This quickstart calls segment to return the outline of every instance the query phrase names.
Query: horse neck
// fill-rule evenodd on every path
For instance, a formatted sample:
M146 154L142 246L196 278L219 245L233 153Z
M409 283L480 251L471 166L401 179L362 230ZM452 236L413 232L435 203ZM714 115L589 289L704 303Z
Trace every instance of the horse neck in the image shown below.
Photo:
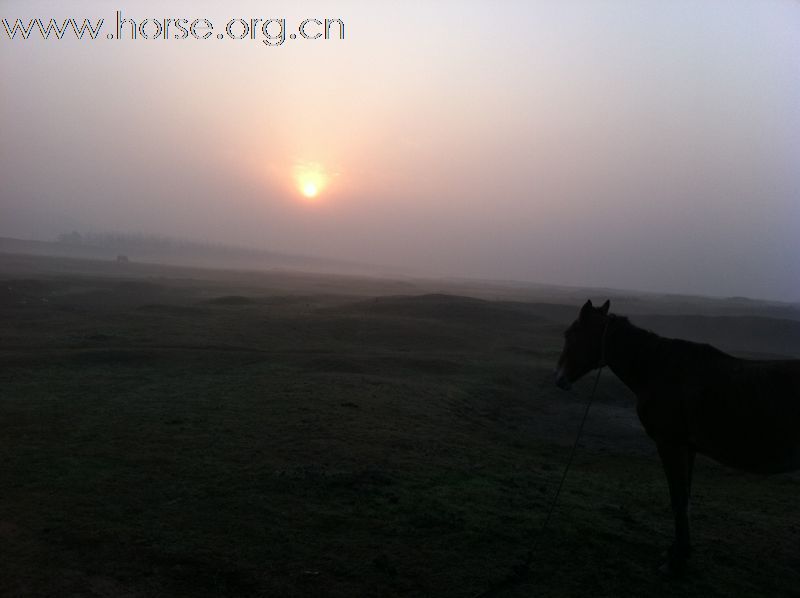
M637 392L646 389L648 378L648 372L651 370L654 350L659 338L656 334L636 327L626 319L611 315L608 321L604 346L604 355L606 364L632 391Z

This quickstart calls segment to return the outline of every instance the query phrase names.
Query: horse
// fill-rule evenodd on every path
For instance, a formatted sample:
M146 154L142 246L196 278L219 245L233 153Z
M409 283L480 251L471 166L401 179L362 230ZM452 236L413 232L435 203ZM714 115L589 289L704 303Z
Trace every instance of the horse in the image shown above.
M667 479L675 527L675 539L667 552L667 562L660 568L665 573L678 576L685 574L691 551L688 511L695 454L701 453L727 466L759 474L788 472L800 468L800 360L751 360L734 357L710 345L663 337L634 325L625 317L609 313L610 300L596 309L589 300L582 306L578 318L564 332L565 343L556 370L556 385L568 391L573 383L592 370L606 366L635 394L637 414L647 434L654 440Z

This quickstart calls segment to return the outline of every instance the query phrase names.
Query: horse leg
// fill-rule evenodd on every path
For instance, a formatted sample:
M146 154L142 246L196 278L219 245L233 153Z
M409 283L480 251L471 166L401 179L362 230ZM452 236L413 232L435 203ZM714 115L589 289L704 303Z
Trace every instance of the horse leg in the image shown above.
M691 474L694 458L694 451L687 446L678 444L657 443L658 450L667 479L670 495L672 509L675 521L675 540L668 553L668 561L661 570L671 574L678 575L684 574L691 549L688 515L689 490L691 483Z
M696 449L693 447L689 447L687 457L687 509L688 507L688 502L691 498L691 491L694 465L696 453Z

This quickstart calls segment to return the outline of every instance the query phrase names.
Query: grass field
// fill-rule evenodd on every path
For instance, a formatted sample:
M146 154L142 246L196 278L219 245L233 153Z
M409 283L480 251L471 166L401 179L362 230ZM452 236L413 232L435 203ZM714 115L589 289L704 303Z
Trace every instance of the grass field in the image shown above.
M564 326L576 316L579 294L560 303L511 289L504 301L495 288L474 291L453 284L328 277L279 272L255 274L0 256L0 596L332 596L473 596L502 578L533 549L533 576L503 596L800 596L800 476L747 476L699 458L692 510L695 551L691 575L680 582L659 577L656 569L673 533L666 486L653 446L638 425L631 393L605 371L573 466L548 530L539 531L568 455L593 380L584 380L569 394L556 389L551 380ZM734 312L726 302L699 302L672 314L668 298L620 297L613 309L627 306L664 332L689 326L742 352L752 338L753 354L800 355L800 318L792 308L749 304Z

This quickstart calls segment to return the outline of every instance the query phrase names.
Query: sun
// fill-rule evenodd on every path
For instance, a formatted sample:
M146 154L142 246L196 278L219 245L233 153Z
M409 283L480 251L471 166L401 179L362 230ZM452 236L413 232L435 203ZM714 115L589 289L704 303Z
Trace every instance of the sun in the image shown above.
M327 186L329 180L329 176L324 166L316 162L304 162L299 161L295 164L294 171L294 179L297 189L303 197L310 200L318 198Z

